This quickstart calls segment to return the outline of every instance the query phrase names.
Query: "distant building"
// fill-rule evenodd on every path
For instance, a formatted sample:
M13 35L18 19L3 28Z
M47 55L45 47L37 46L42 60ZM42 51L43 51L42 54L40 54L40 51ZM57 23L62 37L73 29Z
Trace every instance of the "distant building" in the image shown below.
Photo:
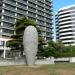
M25 16L26 16L31 19L36 21L39 25L43 31L42 34L42 35L45 39L46 40L52 40L52 1L50 0L0 0L0 36L3 37L5 38L3 39L8 39L5 37L9 37L7 38L12 39L10 37L13 33L14 35L14 25L17 20ZM2 54L4 52L3 48L2 50Z
M56 15L56 39L62 41L63 44L66 45L75 45L75 5L70 5L72 6L69 6L59 9Z

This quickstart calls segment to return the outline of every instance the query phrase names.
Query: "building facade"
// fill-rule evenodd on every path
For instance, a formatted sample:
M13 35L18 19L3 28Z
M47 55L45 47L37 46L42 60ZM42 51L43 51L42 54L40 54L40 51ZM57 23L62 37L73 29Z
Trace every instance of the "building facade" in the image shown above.
M70 5L72 6L69 6L59 9L56 15L56 39L62 41L63 44L66 45L75 45L75 5Z
M46 38L44 39L50 39L48 40L52 39L52 34L51 36L52 32L52 1L50 0L0 0L0 11L1 15L0 19L1 17L0 28L0 35L3 36L12 36L10 35L14 34L14 24L16 21L16 20L21 18L22 17L26 16L31 19L36 21L39 25L43 31L42 35Z
M36 21L42 30L42 32L43 30L42 35L45 39L46 40L52 40L52 1L50 0L0 0L0 35L1 37L5 37L5 40L7 36L10 40L10 36L14 34L14 25L17 20L25 16L31 19Z

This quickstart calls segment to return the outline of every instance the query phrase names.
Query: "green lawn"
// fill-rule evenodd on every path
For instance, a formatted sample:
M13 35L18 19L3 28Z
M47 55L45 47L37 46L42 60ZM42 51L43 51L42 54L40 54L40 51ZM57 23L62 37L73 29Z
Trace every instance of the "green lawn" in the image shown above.
M64 63L66 64L61 64L49 65L37 66L33 67L21 66L10 66L0 67L0 75L75 75L75 64L68 64Z

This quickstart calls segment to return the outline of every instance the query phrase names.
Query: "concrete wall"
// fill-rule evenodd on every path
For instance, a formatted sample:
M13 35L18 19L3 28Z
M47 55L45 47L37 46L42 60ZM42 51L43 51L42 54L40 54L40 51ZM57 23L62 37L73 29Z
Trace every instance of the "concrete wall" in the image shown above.
M75 63L75 57L60 58L55 59L52 57L50 58L42 59L38 60L37 59L35 63L36 65L49 64L54 64L54 61L61 62L59 61L64 62L68 61L68 63ZM3 59L5 60L1 59L0 60L0 66L4 66L13 65L25 65L26 63L25 59L14 59L16 60L10 59Z
M4 66L13 65L26 65L26 63L25 59L14 59L16 60L10 59L3 59L5 60L1 59L0 60L0 66ZM37 65L38 63L39 65L46 64L54 64L54 58L46 58L48 59L36 60L35 64Z
M65 57L63 58L57 58L53 60L56 62L64 62L75 63L75 57Z
M43 59L39 60L36 60L35 64L54 64L54 58L52 57L50 58Z
M23 60L19 59L21 60L13 60L9 59L9 60L6 59L2 60L4 59L0 60L0 66L4 66L13 65L25 65L25 63L26 65L25 60L21 59Z

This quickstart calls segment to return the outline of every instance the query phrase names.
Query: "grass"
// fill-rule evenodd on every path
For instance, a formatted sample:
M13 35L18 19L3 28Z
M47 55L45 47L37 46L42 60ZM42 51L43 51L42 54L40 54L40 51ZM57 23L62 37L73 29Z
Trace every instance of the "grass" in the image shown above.
M6 66L0 67L0 75L75 75L75 64L70 64L64 63L66 64L61 64L47 65L43 65L39 67L39 66L32 67L28 67L24 65L22 66Z

